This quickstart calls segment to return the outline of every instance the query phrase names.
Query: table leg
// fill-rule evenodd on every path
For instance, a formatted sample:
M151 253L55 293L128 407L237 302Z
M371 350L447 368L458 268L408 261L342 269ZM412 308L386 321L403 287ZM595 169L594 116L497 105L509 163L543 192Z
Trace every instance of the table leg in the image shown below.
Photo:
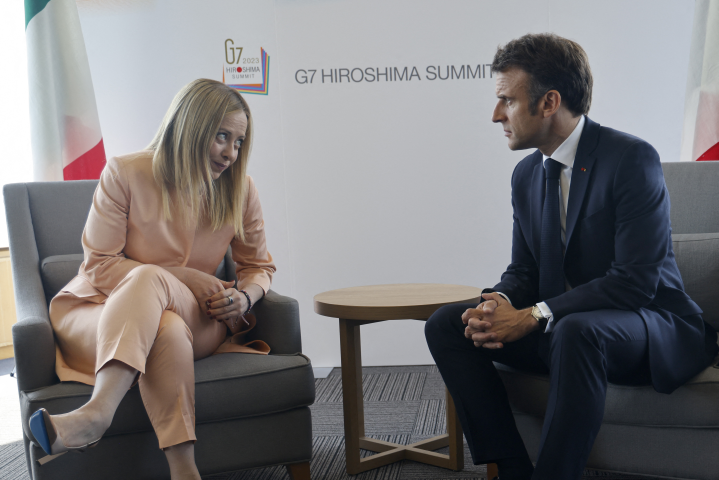
M449 468L456 471L462 471L464 464L463 431L458 419L454 403L452 397L446 389L446 401L447 429L449 444Z
M346 462L347 473L353 475L405 459L412 460L458 471L462 470L464 465L463 435L451 396L447 393L447 433L409 445L401 445L365 437L361 354L360 325L367 322L339 319L340 339ZM361 460L360 448L378 453ZM431 451L449 445L450 454L446 455Z
M361 353L360 325L351 320L339 319L340 335L343 404L347 473L351 475L360 473L363 469L360 468L360 437L364 437L364 422Z

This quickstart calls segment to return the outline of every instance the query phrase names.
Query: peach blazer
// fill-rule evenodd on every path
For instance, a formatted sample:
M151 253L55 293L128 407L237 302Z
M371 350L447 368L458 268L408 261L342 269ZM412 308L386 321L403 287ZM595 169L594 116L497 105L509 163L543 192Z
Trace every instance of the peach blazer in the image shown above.
M133 268L143 264L193 268L213 275L230 245L238 280L238 290L251 283L257 283L267 293L276 267L267 249L263 217L257 190L251 177L247 176L247 193L243 214L245 241L235 238L233 226L228 225L215 232L207 220L198 225L195 218L189 225L182 221L167 221L163 215L161 191L152 174L152 151L143 151L113 158L108 161L102 173L82 236L84 259L77 275L60 291L98 305L104 303L108 296ZM241 338L232 338L217 351L249 351L239 345ZM261 348L255 353L267 353Z

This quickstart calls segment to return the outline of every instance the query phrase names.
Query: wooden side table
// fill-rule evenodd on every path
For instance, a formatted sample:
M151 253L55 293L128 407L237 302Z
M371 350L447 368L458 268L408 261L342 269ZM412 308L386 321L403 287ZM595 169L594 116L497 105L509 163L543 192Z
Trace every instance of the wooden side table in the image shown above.
M346 457L348 474L355 474L406 459L459 471L464 466L462 431L451 396L446 393L447 415L447 433L406 446L365 437L364 422L360 330L361 325L389 320L404 319L427 320L440 306L456 303L478 303L481 299L481 289L467 286L438 284L391 284L347 288L320 293L314 297L314 309L318 314L339 319ZM378 452L374 455L360 459L360 449ZM432 451L449 445L449 456ZM496 470L488 468L489 479L496 475Z

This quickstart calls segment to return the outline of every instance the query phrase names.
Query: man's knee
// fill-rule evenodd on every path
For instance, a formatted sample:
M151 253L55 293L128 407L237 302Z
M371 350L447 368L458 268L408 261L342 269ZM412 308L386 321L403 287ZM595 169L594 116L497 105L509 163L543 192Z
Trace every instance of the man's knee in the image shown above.
M456 335L465 329L460 317L468 307L459 305L445 305L434 312L434 314L425 322L425 336L427 341L430 346L447 335Z
M596 345L598 338L598 324L595 312L581 312L570 314L562 318L557 323L552 331L551 344L566 343L577 345L581 343L585 344L588 342Z

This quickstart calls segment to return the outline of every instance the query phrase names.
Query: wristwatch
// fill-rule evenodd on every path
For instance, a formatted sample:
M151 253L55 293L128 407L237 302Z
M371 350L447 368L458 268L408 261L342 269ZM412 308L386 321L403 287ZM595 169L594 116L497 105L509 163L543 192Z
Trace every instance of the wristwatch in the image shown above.
M542 313L537 304L532 307L531 313L532 317L538 322L542 331L546 330L548 320Z

